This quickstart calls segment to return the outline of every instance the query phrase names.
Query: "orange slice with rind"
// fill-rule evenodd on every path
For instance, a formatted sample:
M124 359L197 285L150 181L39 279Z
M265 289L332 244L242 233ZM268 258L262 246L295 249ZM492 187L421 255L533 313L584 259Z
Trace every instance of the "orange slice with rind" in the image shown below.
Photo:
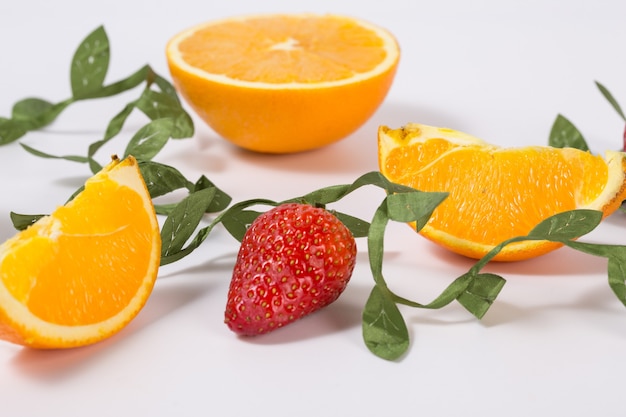
M123 160L115 159L85 183L84 190L73 199L0 245L0 339L35 348L67 348L91 344L111 336L126 326L141 310L150 294L156 279L160 258L160 234L154 208L136 161L132 156Z
M392 181L424 191L448 191L449 196L433 213L432 217L420 231L424 237L454 252L473 258L480 258L501 242L512 237L523 236L544 219L560 212L577 209L590 209L602 211L605 217L614 212L626 198L626 153L608 150L604 157L571 148L555 148L547 146L531 146L515 148L504 148L492 145L465 133L449 129L412 123L398 129L381 126L378 133L379 165L381 172ZM546 241L524 241L507 245L493 260L508 261L528 259L544 254L563 245Z
M266 153L289 153L310 150L331 144L351 134L370 118L385 98L395 76L400 54L398 43L391 33L371 23L345 16L303 13L238 16L204 23L183 31L172 38L166 48L167 61L176 88L198 115L222 137L245 149Z

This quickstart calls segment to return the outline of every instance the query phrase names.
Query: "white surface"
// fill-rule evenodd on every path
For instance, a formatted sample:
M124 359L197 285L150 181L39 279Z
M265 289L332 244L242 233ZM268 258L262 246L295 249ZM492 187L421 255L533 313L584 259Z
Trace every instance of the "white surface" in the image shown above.
M379 360L363 346L360 329L360 312L372 284L363 240L359 241L359 260L350 286L334 305L296 324L255 340L240 340L222 324L226 292L237 244L220 228L189 259L162 269L153 295L140 315L122 333L96 346L66 351L33 351L0 342L0 400L2 416L215 415L304 416L395 415L464 416L590 415L623 416L623 379L626 372L626 311L607 286L605 261L564 249L533 261L488 267L508 278L508 284L481 323L455 304L439 311L404 310L413 341L407 357L396 363ZM104 24L111 42L112 58L108 81L119 79L147 63L168 77L163 51L166 41L177 32L200 21L243 13L304 11L342 13L368 19L395 32L404 53L397 78L384 105L364 127L339 144L307 154L275 157L248 154L231 147L199 122L195 138L171 143L156 160L177 166L192 179L204 173L238 200L256 197L284 199L327 185L350 182L363 173L377 169L375 130L380 123L395 127L411 121L456 128L500 145L546 144L551 124L559 112L574 122L597 151L620 147L623 124L592 83L600 80L626 105L625 1L546 1L506 2L494 0L456 1L239 1L225 2L180 0L176 2L122 1L92 2L39 0L0 6L0 115L8 116L13 102L33 94L56 102L69 96L69 61L80 40L99 24ZM85 165L35 158L14 144L0 148L0 239L13 235L8 212L43 213L62 203L89 174ZM426 303L472 263L438 249L402 225L392 225L387 234L386 276L400 294ZM100 137L106 123L127 101L123 97L71 106L47 131L28 134L22 142L59 154L84 154L86 145ZM358 192L340 207L369 218L383 195L370 188ZM615 215L587 239L624 244L626 217ZM146 120L138 116L101 156L122 151L127 139Z

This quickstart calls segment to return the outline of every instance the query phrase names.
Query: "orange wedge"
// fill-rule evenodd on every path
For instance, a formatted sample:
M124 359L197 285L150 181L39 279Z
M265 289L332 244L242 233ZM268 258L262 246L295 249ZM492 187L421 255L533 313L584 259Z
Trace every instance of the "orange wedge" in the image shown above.
M575 209L589 209L600 210L607 216L616 210L626 197L626 153L608 151L604 158L577 149L534 146L515 148L500 148L458 131L417 124L409 124L397 130L385 126L379 127L378 138L379 164L381 172L390 180L424 191L446 191L450 195L433 213L432 217L419 233L432 241L457 253L479 259L500 242L513 237L524 236L541 221L552 215ZM511 261L532 258L558 248L560 244L544 241L525 241L506 246L494 260Z
M397 42L389 32L370 23L344 16L307 14L285 15L272 14L236 17L205 23L186 30L173 37L167 45L166 56L175 86L198 115L221 136L243 148L264 153L291 153L322 147L348 136L368 120L385 98L396 72L400 54Z
M121 161L116 158L101 171L87 181L84 190L71 201L0 245L0 338L15 343L37 348L68 348L90 344L106 338L116 333L132 320L144 305L154 285L160 260L160 234L155 212L135 158L129 157Z

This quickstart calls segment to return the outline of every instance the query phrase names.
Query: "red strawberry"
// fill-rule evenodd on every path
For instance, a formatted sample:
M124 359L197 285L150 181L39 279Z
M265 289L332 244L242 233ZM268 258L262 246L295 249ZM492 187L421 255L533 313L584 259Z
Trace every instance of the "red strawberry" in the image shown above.
M243 238L234 269L229 291L224 320L231 330L241 335L256 335L269 332L290 323L335 301L346 287L354 268L356 256L356 244L353 236L346 226L334 215L323 209L304 204L288 203L272 209L258 217L252 224Z

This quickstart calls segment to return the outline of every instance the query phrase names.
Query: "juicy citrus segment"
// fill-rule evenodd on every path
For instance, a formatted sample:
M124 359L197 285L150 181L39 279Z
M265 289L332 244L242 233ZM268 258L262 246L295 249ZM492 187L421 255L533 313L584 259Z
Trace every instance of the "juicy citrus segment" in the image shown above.
M0 246L0 337L16 343L42 348L55 348L79 346L95 342L109 336L123 328L143 307L154 285L160 259L160 236L154 208L134 158L129 157L121 161L116 159L86 182L84 190L71 201L8 240Z
M166 53L174 84L193 109L221 136L241 147L259 152L278 153L296 152L317 148L344 138L363 124L374 112L385 98L396 72L400 52L395 38L388 32L369 23L342 16L306 14L290 15L264 15L235 17L202 24L188 29L173 37L167 45Z
M450 195L434 212L428 223L420 232L429 239L460 254L475 258L480 258L496 245L508 238L525 235L542 220L554 214L573 209L591 209L603 211L605 216L613 212L626 197L626 162L624 153L608 151L605 158L571 148L560 149L536 146L517 148L500 148L459 132L416 124L410 124L402 128L393 130L383 126L379 130L379 161L381 172L391 180L425 191L446 191ZM524 259L540 255L561 246L552 242L528 241L509 245L494 259L503 261Z
M354 78L367 78L368 74L382 71L391 65L396 58L395 43L388 34L363 23L336 16L296 15L272 15L229 19L195 27L184 32L174 39L170 45L171 54L189 71L205 77L226 82L238 81L257 89L260 84L269 89L274 84L284 88L286 83L290 88L312 88L314 84L331 83Z

